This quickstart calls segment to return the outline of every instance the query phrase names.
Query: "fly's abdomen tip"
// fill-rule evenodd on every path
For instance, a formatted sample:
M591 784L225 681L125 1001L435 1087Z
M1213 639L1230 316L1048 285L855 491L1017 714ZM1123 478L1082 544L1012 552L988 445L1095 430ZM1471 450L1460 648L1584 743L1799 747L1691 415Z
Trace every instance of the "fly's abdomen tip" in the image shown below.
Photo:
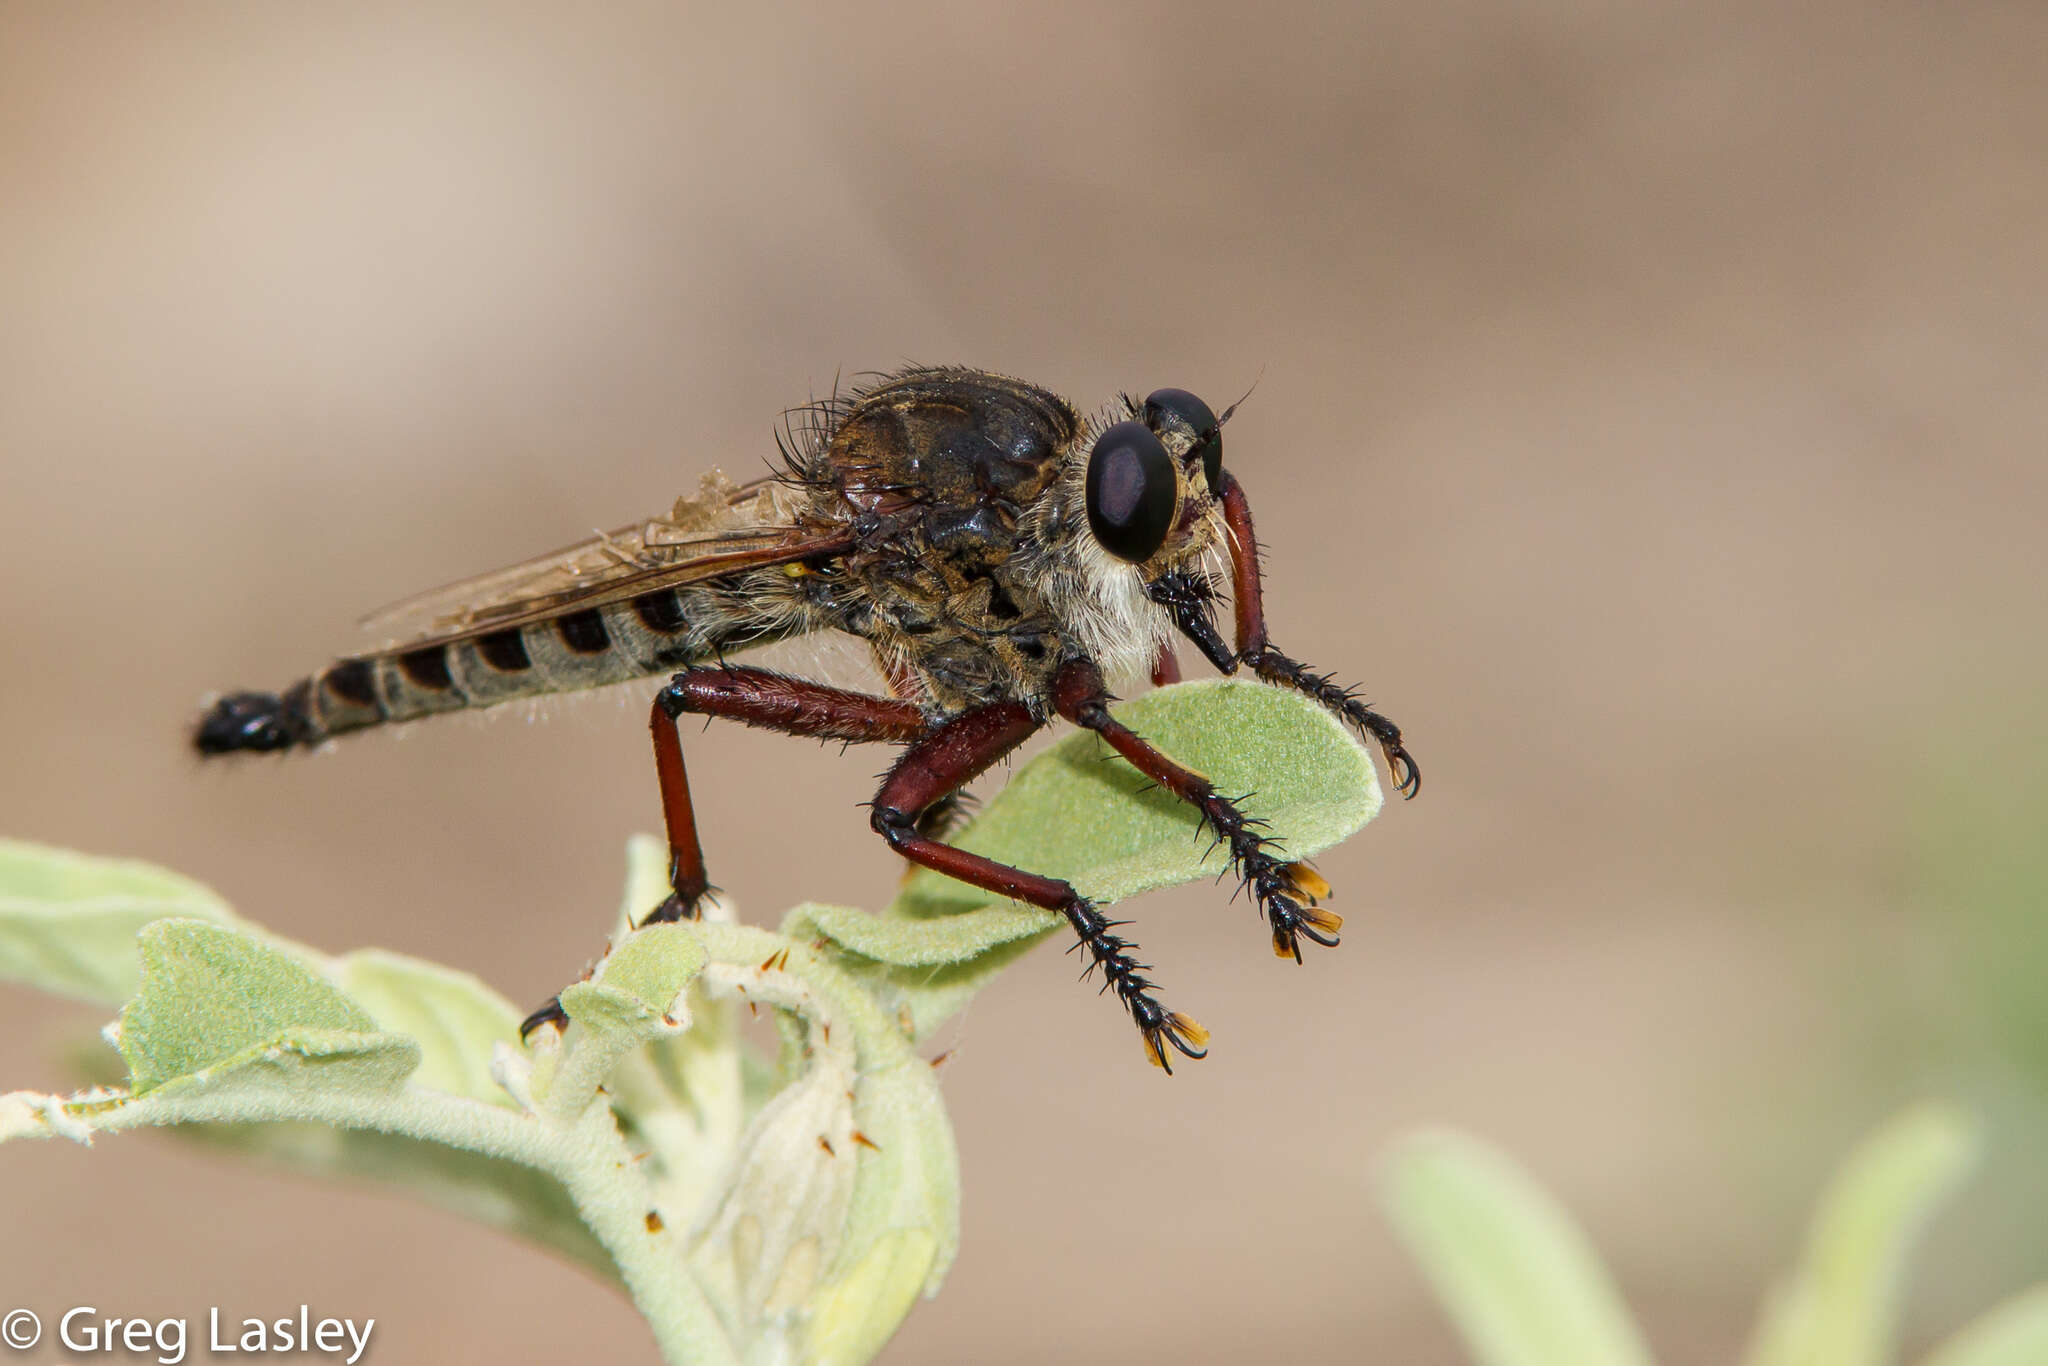
M194 744L200 755L209 756L241 751L267 752L290 748L304 737L305 725L285 698L270 693L242 692L225 695L214 702L200 720L194 732Z

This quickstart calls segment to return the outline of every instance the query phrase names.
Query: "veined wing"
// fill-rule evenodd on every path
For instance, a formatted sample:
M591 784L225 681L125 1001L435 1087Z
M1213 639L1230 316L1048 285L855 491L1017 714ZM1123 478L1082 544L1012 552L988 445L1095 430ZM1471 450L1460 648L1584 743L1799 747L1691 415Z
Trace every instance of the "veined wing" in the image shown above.
M517 626L751 568L793 562L843 551L851 546L851 534L841 525L797 525L783 505L780 488L761 480L743 487L710 474L698 496L680 499L667 516L648 519L507 567L447 584L392 604L364 618L361 624L412 648Z

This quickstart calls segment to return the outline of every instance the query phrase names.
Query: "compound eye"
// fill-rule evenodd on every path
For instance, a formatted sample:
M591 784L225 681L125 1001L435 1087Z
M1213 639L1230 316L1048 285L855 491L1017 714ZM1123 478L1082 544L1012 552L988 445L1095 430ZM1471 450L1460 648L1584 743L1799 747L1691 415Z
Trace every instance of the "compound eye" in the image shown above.
M1174 388L1164 388L1155 391L1145 399L1144 412L1146 423L1156 431L1165 422L1171 421L1185 426L1195 435L1195 444L1191 453L1200 457L1209 488L1214 493L1221 493L1222 453L1219 422L1210 408L1200 398L1185 390Z
M1174 464L1156 434L1139 421L1123 421L1108 428L1096 441L1090 456L1085 489L1087 515L1092 532L1105 549L1124 560L1136 563L1150 558L1164 542L1176 510L1178 494Z

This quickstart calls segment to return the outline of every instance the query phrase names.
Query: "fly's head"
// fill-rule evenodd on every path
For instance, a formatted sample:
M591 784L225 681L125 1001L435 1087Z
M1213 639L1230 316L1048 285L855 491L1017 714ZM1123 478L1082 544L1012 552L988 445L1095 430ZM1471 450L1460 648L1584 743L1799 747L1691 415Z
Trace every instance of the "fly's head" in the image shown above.
M1083 508L1092 537L1110 556L1136 566L1147 582L1200 556L1216 539L1214 512L1222 471L1221 423L1206 403L1184 389L1156 389L1141 406L1123 401L1132 414L1097 433L1089 451L1082 491Z
M1159 646L1172 637L1175 618L1160 596L1178 583L1204 587L1223 566L1225 534L1219 499L1222 465L1221 419L1201 399L1182 389L1156 389L1141 403L1125 397L1071 449L1063 477L1047 492L1046 541L1056 548L1051 598L1071 636L1114 677L1146 668Z

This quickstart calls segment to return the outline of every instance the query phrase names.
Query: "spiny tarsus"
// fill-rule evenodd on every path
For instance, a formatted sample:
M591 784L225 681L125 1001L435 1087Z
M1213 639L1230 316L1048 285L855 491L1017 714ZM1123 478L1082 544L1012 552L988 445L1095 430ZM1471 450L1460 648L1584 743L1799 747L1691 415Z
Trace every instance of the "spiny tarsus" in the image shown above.
M1082 974L1084 981L1099 968L1103 976L1102 991L1113 990L1138 1027L1148 1061L1170 1074L1172 1070L1168 1047L1195 1061L1206 1057L1209 1032L1187 1014L1165 1010L1152 994L1155 985L1143 975L1151 966L1138 962L1130 951L1137 946L1111 931L1127 922L1107 920L1088 900L1076 896L1063 909L1079 940L1068 950L1086 949L1091 959Z
M1328 948L1337 946L1343 918L1317 904L1329 891L1328 885L1310 866L1275 856L1276 842L1259 831L1264 823L1246 815L1240 806L1248 797L1233 801L1213 792L1195 803L1204 822L1228 854L1230 871L1234 871L1270 927L1275 955L1301 962L1300 936Z
M1396 788L1408 800L1419 794L1421 783L1419 767L1405 746L1399 726L1364 703L1355 687L1339 684L1331 674L1318 672L1268 647L1242 659L1259 677L1302 693L1340 717L1363 738L1377 743L1385 756Z

